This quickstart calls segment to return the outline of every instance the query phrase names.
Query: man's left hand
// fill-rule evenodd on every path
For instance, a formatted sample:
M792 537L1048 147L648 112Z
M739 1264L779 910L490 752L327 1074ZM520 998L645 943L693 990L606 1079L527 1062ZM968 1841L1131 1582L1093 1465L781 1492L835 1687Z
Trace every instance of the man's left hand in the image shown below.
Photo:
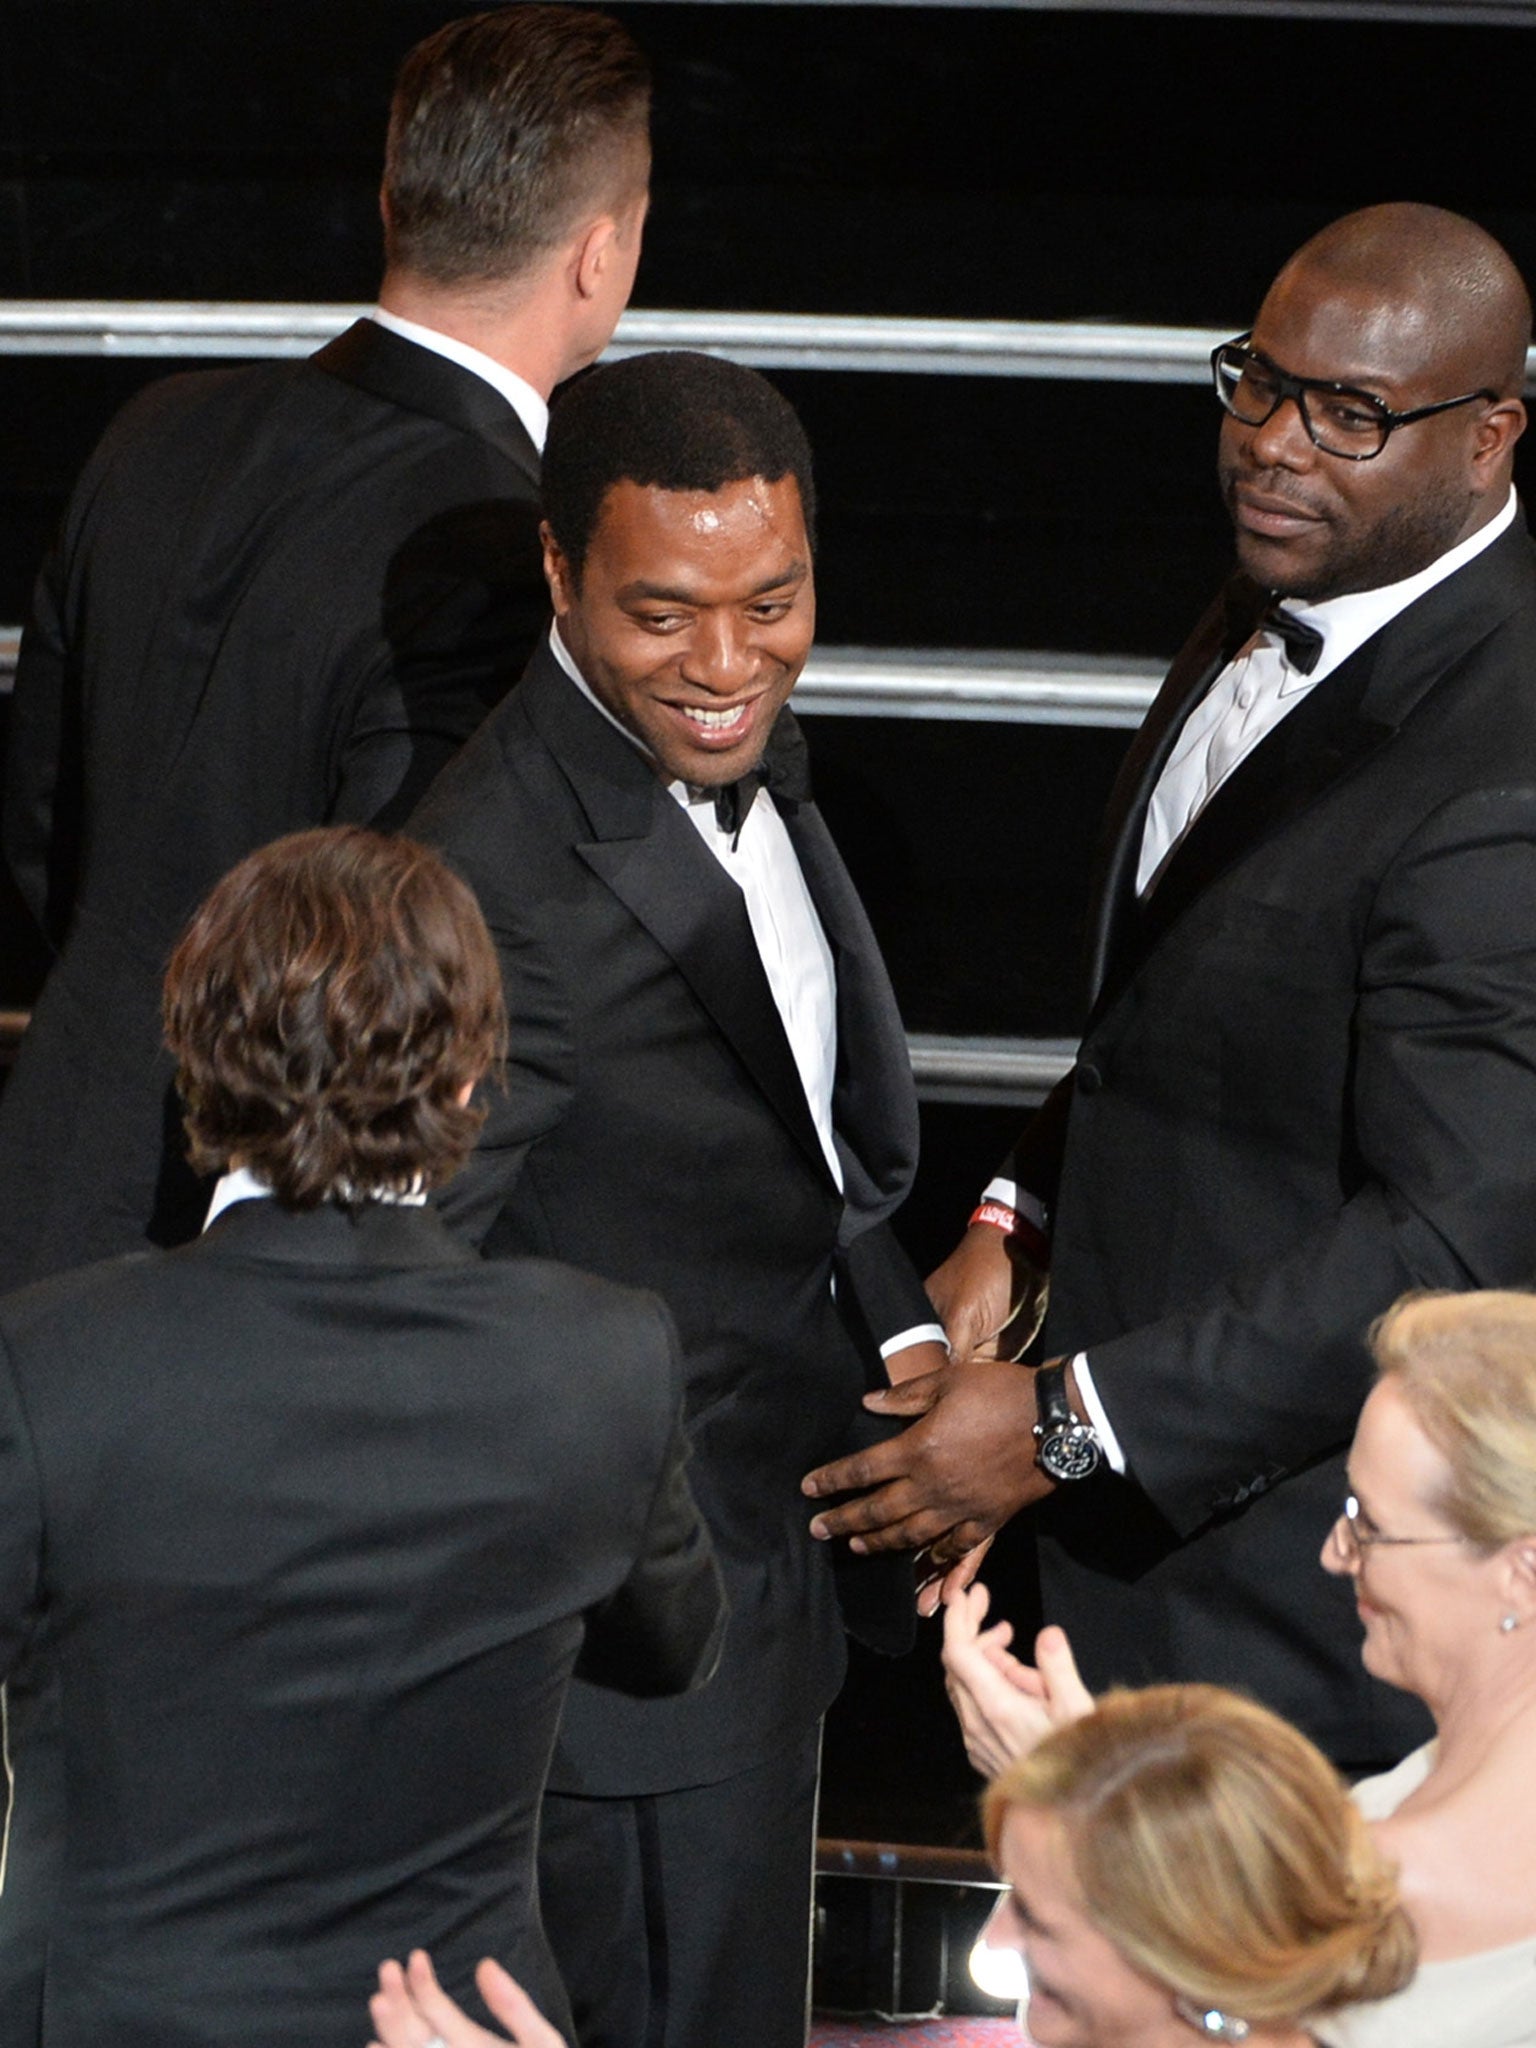
M976 1358L958 1362L865 1397L864 1406L876 1413L916 1418L901 1435L811 1472L801 1487L812 1498L855 1491L862 1497L819 1512L810 1523L811 1534L821 1541L846 1535L854 1552L928 1548L936 1565L950 1565L990 1537L1005 1520L1052 1489L1035 1461L1033 1372L1012 1362Z

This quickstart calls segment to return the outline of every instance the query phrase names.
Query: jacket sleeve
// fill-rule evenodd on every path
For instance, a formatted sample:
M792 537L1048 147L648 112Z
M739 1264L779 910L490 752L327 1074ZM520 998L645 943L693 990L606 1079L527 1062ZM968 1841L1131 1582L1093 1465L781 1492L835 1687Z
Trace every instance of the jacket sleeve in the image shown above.
M508 1016L509 1048L504 1070L481 1081L475 1099L486 1119L470 1161L433 1199L447 1221L474 1245L485 1247L503 1207L511 1199L538 1139L558 1126L575 1098L575 1052L569 999L554 950L536 930L522 924L510 908L490 904L488 920L499 961ZM431 818L424 812L422 837L435 841ZM442 849L453 859L452 845Z
M1371 1378L1365 1339L1370 1321L1406 1289L1530 1285L1536 1262L1536 788L1515 786L1460 795L1420 824L1381 881L1366 924L1353 1009L1353 1056L1340 1166L1354 1191L1281 1255L1243 1270L1183 1311L1088 1349L1096 1387L1138 1483L1183 1535L1264 1483L1347 1444Z
M638 1697L655 1697L690 1691L705 1683L718 1664L729 1609L710 1536L685 1475L688 1452L679 1405L670 1431L637 1558L621 1586L588 1615L586 1639L576 1667L576 1677ZM639 1368L680 1388L684 1369L670 1318L658 1303L654 1311L668 1356L666 1362Z
M889 1223L880 1223L860 1233L841 1255L838 1271L839 1285L847 1284L852 1290L866 1328L877 1349L892 1338L920 1325L936 1323L937 1317L918 1274Z
M0 1683L15 1665L29 1636L39 1602L42 1535L42 1502L34 1451L4 1341L0 1335Z
M61 592L62 558L56 544L36 584L31 618L23 634L11 706L3 801L0 805L5 857L19 893L41 931L55 948L61 943L75 894L80 800L80 715L78 678L73 675L64 633Z
M367 822L386 830L399 828L437 774L517 680L549 618L536 504L512 499L489 499L444 511L409 536L388 564L376 650L336 741L335 788L328 822Z
M1061 1174L1067 1124L1074 1084L1071 1072L1057 1082L998 1169L998 1177L1011 1179L1048 1208L1054 1201Z

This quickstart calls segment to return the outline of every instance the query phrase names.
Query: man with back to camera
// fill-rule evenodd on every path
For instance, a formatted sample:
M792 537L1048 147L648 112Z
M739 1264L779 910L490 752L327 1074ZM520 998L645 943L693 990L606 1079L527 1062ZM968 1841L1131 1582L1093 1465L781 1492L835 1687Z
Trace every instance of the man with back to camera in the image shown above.
M424 1201L469 1155L481 1118L469 1095L506 1042L498 958L469 889L419 844L345 826L292 835L251 855L218 884L175 950L164 1005L195 1159L222 1178L206 1233L187 1247L127 1255L36 1284L0 1302L0 1677L46 1611L69 1773L62 1877L47 1930L41 2017L12 1955L0 1956L0 2045L15 2048L152 2048L171 2040L218 2048L351 2048L380 1953L426 1938L463 1993L487 1949L527 1970L555 2020L566 2016L539 1922L534 1866L539 1797L570 1672L652 1693L674 1692L707 1676L723 1633L719 1577L685 1474L681 1356L661 1302L542 1260L480 1261ZM8 1881L26 1889L35 1875L24 1844L12 1844Z
M649 70L627 33L600 13L528 4L450 22L406 57L393 99L382 197L387 262L378 309L306 362L199 373L158 382L129 404L91 458L39 583L17 670L4 805L4 848L20 890L57 955L0 1106L0 1291L92 1257L195 1235L208 1195L186 1168L157 1018L158 977L177 931L211 883L246 851L286 831L329 820L397 822L517 675L548 615L537 540L538 458L552 386L600 354L628 297L639 250L649 171Z
M1300 1724L1346 1767L1382 1768L1423 1738L1417 1708L1363 1674L1348 1593L1317 1584L1315 1556L1345 1493L1343 1454L1369 1383L1365 1329L1405 1288L1511 1285L1536 1269L1536 573L1510 479L1530 332L1530 301L1505 251L1473 223L1429 206L1371 207L1325 228L1283 268L1250 333L1215 351L1222 489L1237 532L1238 574L1175 662L1116 783L1101 846L1090 940L1092 1006L1076 1066L1038 1115L930 1288L949 1329L953 1363L876 1404L916 1419L896 1441L810 1475L806 1490L874 1489L814 1521L873 1549L936 1540L942 1559L1035 1502L1046 1619L1067 1624L1091 1685L1195 1677L1244 1685ZM1049 1261L1049 1302L1038 1372L1006 1362L1009 1312L1036 1300Z
M800 2048L804 2036L819 1720L843 1676L842 1623L829 1555L808 1540L797 1484L806 1463L848 1442L865 1386L942 1359L930 1306L883 1224L910 1185L917 1113L903 1031L871 930L806 786L803 739L785 706L810 650L814 623L811 457L795 413L766 380L732 363L675 352L596 369L556 405L544 469L546 563L557 623L516 690L439 780L411 827L444 850L476 889L500 950L515 1044L508 1087L447 1210L493 1255L537 1249L611 1278L644 1276L674 1311L687 1362L691 1476L716 1542L733 1610L719 1674L691 1701L623 1703L578 1685L563 1722L540 1838L542 1905L585 2048ZM910 1627L911 1585L853 1562L845 1594L887 1638Z

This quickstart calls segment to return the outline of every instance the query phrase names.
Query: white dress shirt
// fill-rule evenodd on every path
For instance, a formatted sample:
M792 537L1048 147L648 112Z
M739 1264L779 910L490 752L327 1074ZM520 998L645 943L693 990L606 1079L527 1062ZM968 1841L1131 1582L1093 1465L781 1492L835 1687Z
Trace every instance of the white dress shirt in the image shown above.
M1291 600L1283 608L1322 635L1324 645L1310 674L1293 667L1283 643L1272 628L1256 632L1216 679L1186 721L1154 789L1147 814L1137 872L1137 895L1144 895L1216 791L1257 746L1303 698L1406 607L1490 546L1511 524L1518 508L1514 489L1497 517L1413 576L1375 589L1340 596L1311 605Z
M1187 720L1157 782L1148 808L1138 868L1137 895L1145 895L1210 799L1253 749L1306 695L1410 604L1480 554L1504 533L1516 517L1517 499L1514 488L1497 516L1415 575L1368 591L1349 593L1311 605L1293 601L1283 607L1324 636L1319 658L1310 675L1293 668L1280 637L1271 630L1257 632L1222 671ZM1079 1352L1070 1363L1085 1413L1100 1439L1112 1470L1124 1474L1127 1461L1094 1385L1088 1358ZM983 1198L1001 1201L1039 1222L1039 1201L1008 1179L990 1182Z
M712 791L673 778L665 784L719 864L742 893L754 941L787 1037L828 1169L840 1191L844 1182L834 1134L832 1101L837 1059L836 980L833 956L782 817L765 790L759 786L734 835L719 826ZM550 646L558 664L597 711L649 761L647 749L594 695L562 640L557 625L550 626ZM880 1346L882 1357L920 1341L944 1341L936 1324L900 1333Z
M472 346L446 334L376 307L370 315L380 326L467 369L497 390L509 402L539 453L543 450L548 428L549 408L546 399L514 371Z

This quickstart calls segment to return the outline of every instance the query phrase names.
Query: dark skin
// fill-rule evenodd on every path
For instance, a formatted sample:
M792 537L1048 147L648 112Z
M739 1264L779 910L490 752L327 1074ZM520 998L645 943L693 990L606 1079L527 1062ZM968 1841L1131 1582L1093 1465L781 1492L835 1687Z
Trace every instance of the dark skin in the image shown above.
M1386 206L1349 216L1315 238L1283 270L1260 310L1253 346L1293 376L1348 382L1402 412L1487 387L1497 395L1396 430L1380 456L1361 464L1323 453L1311 442L1290 399L1260 428L1223 418L1220 471L1243 569L1274 591L1315 600L1383 585L1413 574L1497 516L1509 497L1513 446L1526 423L1519 393L1531 315L1524 288L1504 253L1473 224L1425 206ZM1053 1488L1035 1463L1033 1372L1007 1361L1010 1322L1026 1319L1042 1280L1000 1229L978 1223L929 1279L928 1290L948 1335L952 1359L943 1368L866 1398L866 1407L910 1421L901 1436L808 1474L803 1489L813 1500L847 1492L858 1496L816 1514L810 1528L820 1540L846 1536L857 1551L928 1546L935 1567L951 1566Z

